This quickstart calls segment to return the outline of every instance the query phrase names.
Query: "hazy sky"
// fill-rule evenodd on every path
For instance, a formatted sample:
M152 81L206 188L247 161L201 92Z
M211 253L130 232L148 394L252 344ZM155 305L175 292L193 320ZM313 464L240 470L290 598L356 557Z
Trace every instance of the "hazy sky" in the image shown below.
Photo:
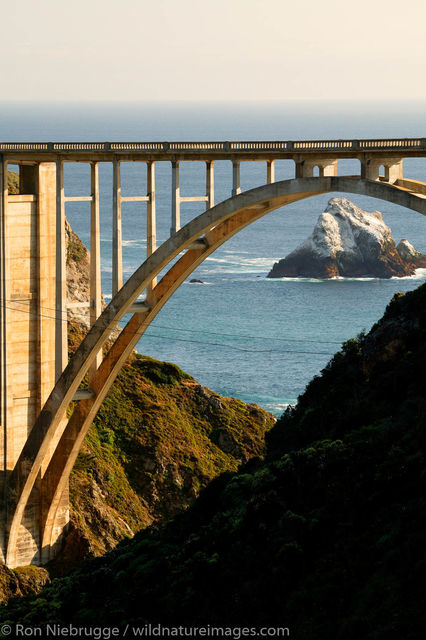
M3 4L0 46L1 100L99 100L302 99L426 99L426 38L425 34L426 4L423 0L387 0L381 3L370 0L309 0L289 2L284 0L75 0L68 2L57 0L13 0Z

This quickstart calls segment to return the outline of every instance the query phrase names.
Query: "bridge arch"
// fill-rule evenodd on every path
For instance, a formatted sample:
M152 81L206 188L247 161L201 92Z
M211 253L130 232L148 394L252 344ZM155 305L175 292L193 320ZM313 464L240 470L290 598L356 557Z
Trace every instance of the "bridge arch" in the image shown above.
M24 512L37 477L43 468L43 509L41 519L42 541L42 563L48 560L54 543L53 536L57 511L71 471L85 436L101 404L124 363L149 325L167 301L195 268L220 246L238 232L266 214L293 202L328 192L340 192L365 195L394 203L426 215L425 184L419 183L418 191L412 183L410 189L383 182L366 180L360 178L331 176L316 178L301 178L268 184L234 196L199 215L167 240L141 265L117 293L87 334L57 382L42 410L28 438L10 478L8 507L9 527L6 561L8 566L14 566L15 550ZM152 290L146 306L132 316L93 375L90 384L95 397L79 401L69 421L64 425L66 411L96 355L109 338L111 331L156 276L182 252L181 256L169 269ZM46 469L50 445L58 443Z

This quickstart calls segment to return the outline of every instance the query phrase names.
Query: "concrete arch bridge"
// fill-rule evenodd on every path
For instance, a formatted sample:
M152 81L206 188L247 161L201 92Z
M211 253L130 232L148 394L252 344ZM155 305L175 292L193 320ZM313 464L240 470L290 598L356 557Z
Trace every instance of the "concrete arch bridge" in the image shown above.
M108 143L0 143L0 281L1 337L0 341L2 490L0 559L10 567L47 561L60 551L61 536L68 522L68 478L88 428L124 362L158 312L192 271L229 238L267 213L302 199L328 192L360 194L388 201L426 215L426 183L403 177L403 158L426 156L426 139L276 142ZM69 362L67 354L65 235L65 202L78 200L91 203L90 313L92 327ZM98 163L113 162L113 298L103 313L101 306ZM124 285L122 272L121 207L126 200L147 202L147 258ZM156 247L155 164L160 161L172 162L172 192L171 235L160 247ZM63 162L85 162L91 165L91 194L71 198L64 196ZM200 196L180 197L178 164L182 161L206 162L206 192ZM128 197L121 196L120 165L124 161L144 162L147 166L147 194ZM233 186L231 198L214 205L214 161L232 160ZM266 184L242 193L240 187L240 162L255 160L266 162ZM180 204L186 201L205 201L206 210L180 229ZM274 161L283 158L295 160L295 178L276 182L274 178ZM358 158L361 168L360 176L337 176L338 158ZM20 165L20 195L7 194L7 164ZM115 327L127 312L132 317L104 356L101 352ZM67 419L67 409L74 400L73 414ZM80 385L88 373L88 388ZM45 309L57 310L47 316ZM315 166L320 174L313 178Z

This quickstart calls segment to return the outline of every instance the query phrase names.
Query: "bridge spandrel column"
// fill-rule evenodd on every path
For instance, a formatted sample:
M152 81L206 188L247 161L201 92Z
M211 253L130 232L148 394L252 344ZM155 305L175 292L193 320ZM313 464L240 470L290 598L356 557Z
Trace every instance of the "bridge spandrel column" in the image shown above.
M112 241L112 292L114 296L121 288L123 284L122 251L122 225L121 202L122 204L121 190L120 161L115 158L113 165L113 218Z
M270 184L275 182L275 161L273 160L268 160L267 163L267 184Z
M102 311L101 274L100 237L100 218L99 195L99 163L91 163L91 212L90 235L90 325L92 326L100 315ZM89 377L91 378L102 360L102 349L97 354L91 367Z
M180 194L179 161L173 161L172 164L172 211L171 224L170 235L175 234L180 228L180 205L181 201Z
M233 164L233 178L232 197L241 193L240 178L240 161L234 159Z
M215 198L214 195L214 161L206 161L206 187L207 209L208 209L213 207Z
M403 178L403 159L399 157L392 157L375 155L373 156L365 156L361 161L361 177L365 179L376 181L383 180L392 184L398 180Z
M318 168L317 177L322 177L337 176L337 159L333 158L324 158L320 156L313 156L296 163L296 178L302 178L315 177L315 169Z
M147 193L148 197L147 208L147 258L155 252L157 246L156 231L156 204L155 181L155 162L149 162L147 166ZM147 300L149 301L152 296L152 289L156 286L157 280L155 277L148 286L147 289Z

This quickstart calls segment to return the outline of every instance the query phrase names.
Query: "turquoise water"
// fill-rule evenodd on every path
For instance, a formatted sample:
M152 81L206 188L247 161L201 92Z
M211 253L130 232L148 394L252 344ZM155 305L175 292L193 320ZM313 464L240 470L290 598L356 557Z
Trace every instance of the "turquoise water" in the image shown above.
M408 291L426 280L426 271L419 271L414 278L384 280L372 279L344 279L325 281L305 279L269 280L265 277L274 262L292 250L310 233L317 218L334 194L327 194L289 205L256 222L220 248L190 277L202 279L206 284L184 284L162 310L138 346L140 352L177 363L202 383L221 393L259 404L279 415L288 403L293 403L311 378L323 368L342 341L370 327L382 314L387 303L396 291ZM182 103L173 105L3 105L0 109L0 140L88 140L287 139L383 136L424 136L424 104L304 104L186 105ZM381 211L396 240L407 238L418 249L426 252L426 222L420 214L375 199L348 195L356 204L364 209ZM127 278L143 260L145 251L145 204L125 203L123 209L124 266ZM100 170L101 195L102 285L108 298L111 287L111 226L112 170L108 164ZM166 239L170 225L170 194L171 172L169 163L157 163L157 209L159 241ZM204 166L200 163L183 163L181 167L181 195L202 195L204 188ZM141 195L146 191L145 165L126 163L122 168L123 195ZM67 195L87 195L89 191L89 171L86 165L66 165L65 186ZM89 243L89 206L81 203L68 203L66 213L73 227L85 242ZM216 203L230 196L232 176L231 162L217 162L215 168ZM266 168L263 163L243 163L241 172L242 188L247 189L265 183ZM426 180L425 160L406 160L404 174L415 179ZM279 161L276 168L276 180L294 177L294 166L291 161ZM204 209L197 204L182 204L182 225ZM339 173L358 173L358 162L339 160Z

